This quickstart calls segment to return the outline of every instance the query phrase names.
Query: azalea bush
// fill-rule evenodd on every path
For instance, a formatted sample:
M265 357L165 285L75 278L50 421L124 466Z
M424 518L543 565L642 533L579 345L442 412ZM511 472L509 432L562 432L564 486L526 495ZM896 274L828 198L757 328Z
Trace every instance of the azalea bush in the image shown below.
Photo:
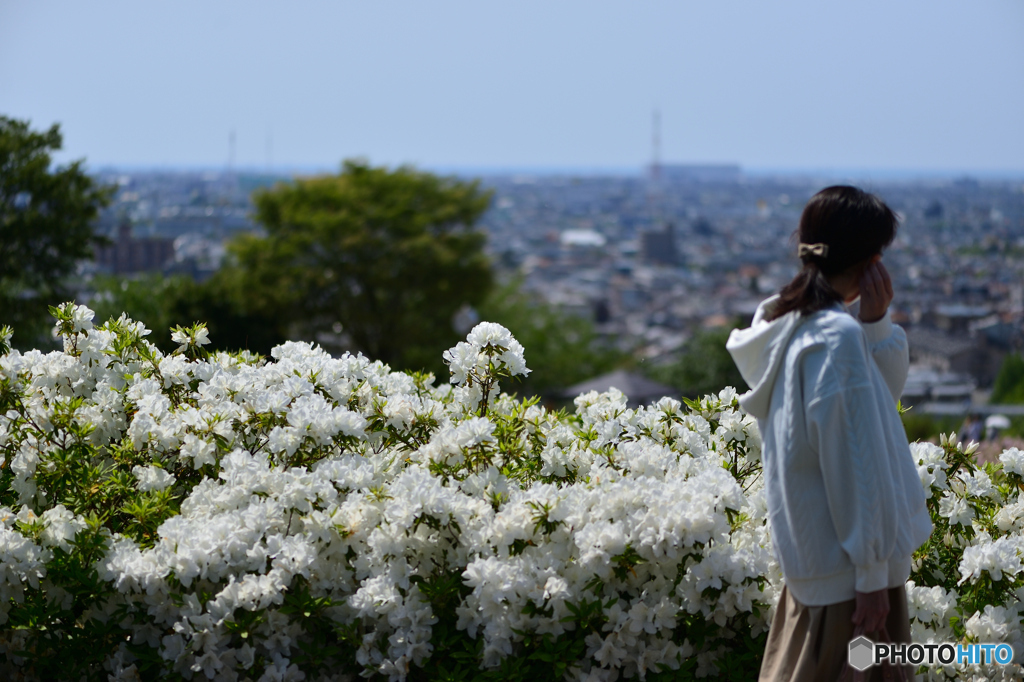
M204 325L173 329L177 351L164 355L146 340L147 329L123 316L95 327L90 309L69 304L53 310L63 352L11 351L9 329L0 330L0 673L5 679L80 680L222 679L227 680L682 680L710 676L739 680L755 678L782 578L770 548L756 422L740 410L734 389L683 404L670 398L633 410L619 391L579 396L572 411L555 411L505 393L528 371L523 347L501 326L484 322L444 355L451 380L397 372L362 356L333 357L306 343L283 343L267 359L246 352L207 354ZM941 445L913 445L936 524L934 538L918 552L909 592L915 638L1009 641L1020 655L1024 452L1008 451L999 466L977 469L970 448L945 439ZM1016 674L1017 667L932 668L934 676Z
M1024 657L1024 601L1024 567L1020 561L1024 547L1024 496L1024 453L1014 447L1000 454L998 463L979 467L973 456L979 445L958 443L955 434L943 435L938 445L926 442L910 444L925 489L934 527L930 540L915 554L912 576L906 587L914 642L1009 643L1015 651L1014 666L937 666L926 670L929 679L1022 679L1020 664Z

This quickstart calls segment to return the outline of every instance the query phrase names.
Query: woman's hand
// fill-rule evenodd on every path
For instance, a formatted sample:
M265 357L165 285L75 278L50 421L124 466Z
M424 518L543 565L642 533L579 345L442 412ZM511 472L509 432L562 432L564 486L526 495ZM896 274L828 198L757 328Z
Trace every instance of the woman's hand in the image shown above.
M855 638L863 634L874 633L883 629L890 609L888 594L888 589L883 589L869 593L856 592L855 610L852 617L852 621L855 626L853 636Z
M876 322L884 316L894 296L891 279L885 267L880 260L876 260L867 266L859 282L860 304L859 316L862 321L867 323Z

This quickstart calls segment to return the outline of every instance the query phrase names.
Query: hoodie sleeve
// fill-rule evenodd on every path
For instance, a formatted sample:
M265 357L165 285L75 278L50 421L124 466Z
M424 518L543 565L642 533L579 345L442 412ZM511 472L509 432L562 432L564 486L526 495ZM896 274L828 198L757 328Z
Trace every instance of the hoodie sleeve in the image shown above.
M807 432L810 444L817 449L828 506L839 543L855 566L856 576L855 589L859 592L873 592L888 586L888 560L894 550L897 538L897 503L879 408L877 391L870 379L869 359L861 339L851 339L829 356L823 373L834 378L825 394L811 399L806 408Z
M871 353L895 401L899 400L905 386L909 367L909 353L906 335L901 326L892 323L888 310L883 318L873 323L861 323L867 337Z
M880 320L870 323L860 322L867 337L871 354L882 375L895 401L900 399L906 382L909 366L909 358L907 338L903 329L891 321L890 313L888 309ZM850 306L851 313L856 319L859 308L859 298L855 306Z

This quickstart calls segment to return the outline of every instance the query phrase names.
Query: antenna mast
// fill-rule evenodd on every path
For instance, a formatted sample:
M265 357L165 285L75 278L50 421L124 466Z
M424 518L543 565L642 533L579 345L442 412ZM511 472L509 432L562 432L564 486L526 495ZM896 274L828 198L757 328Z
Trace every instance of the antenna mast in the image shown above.
M266 142L266 166L267 164L266 172L271 175L273 166L273 127L268 127Z
M657 108L653 110L652 123L652 161L650 171L651 179L656 182L660 180L661 174L661 121L660 112Z

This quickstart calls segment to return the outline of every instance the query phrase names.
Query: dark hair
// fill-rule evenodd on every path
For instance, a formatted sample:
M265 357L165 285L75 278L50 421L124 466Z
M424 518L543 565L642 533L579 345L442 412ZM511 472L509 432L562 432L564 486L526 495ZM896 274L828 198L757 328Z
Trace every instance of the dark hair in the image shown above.
M842 298L829 283L828 278L839 274L879 253L893 241L898 225L898 217L879 197L851 186L831 186L820 191L809 200L803 211L797 232L800 244L824 244L827 248L827 254L807 253L802 256L803 268L781 291L779 298L767 315L768 320L774 319L795 310L807 315L829 307Z

